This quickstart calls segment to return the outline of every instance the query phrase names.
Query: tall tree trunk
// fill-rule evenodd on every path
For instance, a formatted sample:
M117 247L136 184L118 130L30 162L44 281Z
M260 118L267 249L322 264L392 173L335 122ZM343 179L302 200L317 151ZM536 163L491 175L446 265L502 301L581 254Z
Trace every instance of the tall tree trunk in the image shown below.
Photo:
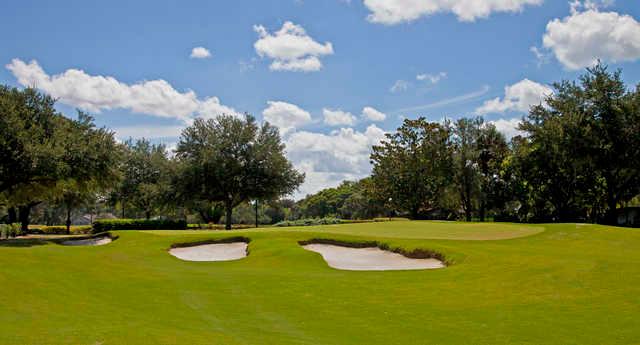
M32 206L33 205L26 205L22 206L19 206L19 221L21 224L21 230L23 234L27 234L28 232L29 221L29 217Z
M8 214L8 223L11 224L16 223L18 219L18 217L17 212L15 207L11 207L7 210Z
M606 223L609 225L617 225L617 202L613 195L612 196L613 193L608 192L607 198L607 202L608 208L606 214Z
M412 219L414 220L418 218L419 211L419 207L413 207L410 212L411 218Z
M483 222L485 221L486 203L484 197L481 197L481 200L479 213L480 221Z
M256 198L255 203L255 226L257 229L259 224L258 213L258 201Z
M125 200L123 199L121 203L122 205L121 204L122 210L122 217L120 218L124 219L125 217Z
M148 220L150 219L150 211L146 210L148 211L145 211L145 215L147 221Z
M69 207L67 207L66 220L66 230L67 234L70 234L71 218L71 208Z
M462 203L462 206L465 213L465 220L469 223L472 219L472 207L469 194L465 194L466 187L466 185L464 189L460 194L461 199Z
M211 218L208 216L206 212L201 209L199 209L198 212L201 218L205 224L207 224L211 222Z
M233 205L231 200L227 200L225 203L225 210L226 214L225 219L225 229L227 230L231 230L232 228L232 217Z

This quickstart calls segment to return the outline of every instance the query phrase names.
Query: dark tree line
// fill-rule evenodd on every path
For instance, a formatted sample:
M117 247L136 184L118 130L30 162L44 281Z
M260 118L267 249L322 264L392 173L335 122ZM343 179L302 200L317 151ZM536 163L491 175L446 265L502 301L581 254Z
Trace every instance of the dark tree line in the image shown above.
M37 211L36 218L48 222L64 222L69 228L73 211L115 213L124 218L177 218L217 224L224 219L226 228L233 222L247 223L253 218L259 222L275 222L286 219L336 217L354 219L407 215L412 218L465 219L524 221L589 221L615 224L619 207L633 200L640 201L640 87L630 88L623 83L620 71L612 72L599 63L574 82L564 81L552 85L556 91L541 104L533 106L518 127L524 134L507 140L494 126L480 118L464 118L454 121L429 122L425 118L409 119L371 151L372 177L320 191L297 202L280 199L296 190L304 178L287 160L278 130L267 123L260 124L251 116L219 116L210 120L197 119L182 134L174 155L163 146L141 140L118 143L109 129L96 128L91 117L80 111L77 119L70 119L57 112L52 98L29 88L23 90L2 86L0 91L0 217L6 222L20 222L27 231L32 209Z
M68 119L54 110L55 100L30 88L21 90L0 85L0 156L0 202L7 210L7 220L11 223L18 221L22 224L22 232L28 232L29 216L32 208L46 201L54 201L66 205L67 209L73 208L84 196L110 184L118 176L115 168L118 157L118 149L112 133L104 128L96 128L91 117L79 111L77 120Z
M46 208L37 216L53 221L64 219L69 232L73 212L77 210L90 211L101 207L125 217L142 218L184 218L194 213L202 217L205 222L219 222L224 209L227 230L231 228L233 208L253 200L269 203L293 192L304 180L304 175L297 172L286 158L278 129L267 123L259 124L249 115L240 117L224 115L208 120L196 119L193 125L183 131L176 153L172 156L164 145L155 145L144 139L134 142L130 140L121 144L114 139L114 133L104 128L96 128L91 117L80 111L76 120L67 118L55 110L55 100L31 88L22 89L0 86L0 196L0 220L10 223L21 222L23 232L27 232L33 207Z
M408 120L394 133L389 134L382 144L374 147L371 159L374 164L372 178L378 198L394 210L407 213L414 218L427 217L434 212L448 211L452 214L462 213L468 221L476 214L483 221L489 211L495 218L522 221L565 221L588 220L616 224L618 206L640 195L640 88L628 89L622 80L620 70L611 74L604 65L598 64L575 82L565 81L554 84L555 92L547 98L544 104L533 106L518 128L526 135L514 137L509 145L495 127L479 118L471 119L464 118L455 122L433 123L424 119Z

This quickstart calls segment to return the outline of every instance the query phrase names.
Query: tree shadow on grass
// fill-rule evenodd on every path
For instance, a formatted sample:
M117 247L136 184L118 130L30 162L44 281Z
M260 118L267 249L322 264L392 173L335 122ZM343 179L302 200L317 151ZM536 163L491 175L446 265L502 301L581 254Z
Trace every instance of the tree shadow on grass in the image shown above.
M24 238L13 238L15 239L0 240L0 247L29 247L45 245L49 243L50 241L42 239Z

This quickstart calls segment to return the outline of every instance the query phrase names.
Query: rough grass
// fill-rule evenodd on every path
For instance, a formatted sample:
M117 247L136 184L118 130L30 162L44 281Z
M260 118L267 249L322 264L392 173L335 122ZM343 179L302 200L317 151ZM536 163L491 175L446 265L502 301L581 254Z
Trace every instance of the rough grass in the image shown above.
M0 344L9 344L341 344L635 344L640 338L640 231L620 228L570 224L526 226L507 224L476 224L425 222L393 222L316 227L297 230L209 231L115 232L121 239L108 245L95 247L68 247L46 242L30 246L0 245ZM441 270L414 271L356 272L330 269L320 256L302 249L297 242L316 238L330 238L341 241L376 241L394 248L435 250L456 263ZM173 244L228 238L234 236L249 237L251 255L242 260L225 262L185 262L172 257L165 251ZM533 236L493 241L476 240L515 237L526 234Z

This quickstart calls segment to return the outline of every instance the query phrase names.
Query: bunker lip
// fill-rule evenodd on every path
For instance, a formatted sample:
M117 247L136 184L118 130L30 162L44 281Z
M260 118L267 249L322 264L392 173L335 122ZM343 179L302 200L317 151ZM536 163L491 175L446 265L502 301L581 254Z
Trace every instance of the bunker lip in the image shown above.
M386 244L374 241L356 242L351 242L328 239L319 239L314 239L298 242L304 249L321 254L326 263L331 267L344 270L371 271L400 270L415 270L444 268L449 264L443 255L435 251L423 249L415 249L410 251L400 248L391 248Z
M218 261L231 261L241 259L249 255L248 246L250 238L242 237L230 237L230 238L206 240L194 242L178 243L172 244L168 250L169 254L181 260L188 261L213 262Z
M70 246L97 246L109 244L119 237L115 236L108 232L104 233L100 233L88 236L76 237L70 239L68 238L56 239L53 241L61 245Z

